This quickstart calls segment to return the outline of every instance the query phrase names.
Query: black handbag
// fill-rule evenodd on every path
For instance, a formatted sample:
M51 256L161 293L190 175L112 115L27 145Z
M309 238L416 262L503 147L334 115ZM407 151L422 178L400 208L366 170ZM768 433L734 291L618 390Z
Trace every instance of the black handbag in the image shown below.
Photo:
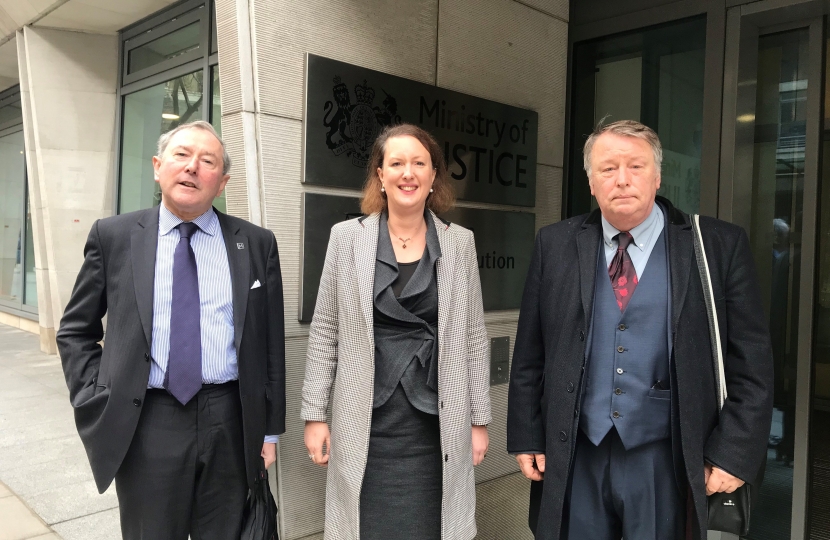
M708 529L744 536L749 533L751 502L751 486L746 483L732 493L716 493L707 497L708 507ZM695 214L692 218L694 233L694 248L706 304L713 355L713 362L718 389L718 406L721 410L727 396L719 327L714 301L714 297L709 270L699 224L699 215Z
M243 515L242 525L241 540L279 540L276 523L277 519L277 507L269 486L268 475L263 462L263 467L260 471L256 485L249 493Z

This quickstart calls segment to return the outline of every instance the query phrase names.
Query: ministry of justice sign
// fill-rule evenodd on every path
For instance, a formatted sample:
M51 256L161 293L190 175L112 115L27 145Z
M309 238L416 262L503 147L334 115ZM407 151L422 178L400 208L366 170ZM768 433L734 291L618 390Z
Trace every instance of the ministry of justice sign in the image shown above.
M366 169L373 142L384 126L404 122L416 124L430 132L442 146L452 181L459 199L473 201L525 206L535 206L538 116L536 112L472 96L314 55L308 53L306 61L306 93L304 133L304 183L360 189L366 177Z

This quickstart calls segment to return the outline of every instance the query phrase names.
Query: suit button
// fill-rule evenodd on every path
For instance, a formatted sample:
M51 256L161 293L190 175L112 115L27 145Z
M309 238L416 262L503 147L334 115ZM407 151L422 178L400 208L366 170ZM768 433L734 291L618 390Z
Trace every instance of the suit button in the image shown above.
M617 395L621 395L623 393L621 389L620 388L616 388L614 392Z
M578 417L580 412L578 407L574 411L574 417Z
M448 454L446 454L445 457L445 462L448 462Z
M568 440L567 439L568 437L566 432L564 431L560 431L559 435L560 441L564 442Z
M612 415L614 419L620 418L620 413L618 411L614 411Z
M574 384L571 382L570 381L567 385L567 392L572 393L574 390Z
M620 331L625 331L627 328L628 327L624 324L620 324L618 328L619 328Z
M137 407L140 407L141 405L141 400L137 398L133 400L133 405Z
M625 350L623 346L618 346L616 349L618 353L623 353L624 351Z
M145 361L149 362L150 360L150 355L148 353L144 353L144 357Z
M579 336L580 341L584 341L584 332L582 331L580 331Z

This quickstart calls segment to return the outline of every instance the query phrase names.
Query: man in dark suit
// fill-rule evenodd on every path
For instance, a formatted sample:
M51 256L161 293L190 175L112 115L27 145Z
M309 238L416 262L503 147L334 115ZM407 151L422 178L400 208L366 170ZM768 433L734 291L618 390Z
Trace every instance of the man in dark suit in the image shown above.
M162 195L161 206L100 220L93 225L85 247L85 259L56 336L76 420L99 491L103 493L115 478L124 539L182 540L239 538L243 509L249 488L253 489L275 457L275 444L285 425L285 370L283 292L276 240L272 232L214 210L211 204L228 182L230 163L224 144L209 124L201 121L183 125L161 136L153 166ZM106 336L101 321L107 315Z
M732 491L757 477L764 460L772 413L772 358L768 330L747 236L741 228L712 218L700 218L722 336L728 398L719 417L707 312L694 254L691 218L658 196L662 148L655 132L638 122L622 121L598 128L584 144L585 167L599 210L540 229L523 296L511 374L508 410L508 451L515 455L524 475L532 480L530 525L538 540L581 539L591 540L705 538L707 522L706 494Z

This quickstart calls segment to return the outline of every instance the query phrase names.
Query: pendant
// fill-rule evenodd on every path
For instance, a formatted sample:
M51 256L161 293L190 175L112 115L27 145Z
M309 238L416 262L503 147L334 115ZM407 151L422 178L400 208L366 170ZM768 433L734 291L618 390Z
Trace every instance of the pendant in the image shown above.
M405 249L407 247L406 244L403 244L402 248L403 247Z

